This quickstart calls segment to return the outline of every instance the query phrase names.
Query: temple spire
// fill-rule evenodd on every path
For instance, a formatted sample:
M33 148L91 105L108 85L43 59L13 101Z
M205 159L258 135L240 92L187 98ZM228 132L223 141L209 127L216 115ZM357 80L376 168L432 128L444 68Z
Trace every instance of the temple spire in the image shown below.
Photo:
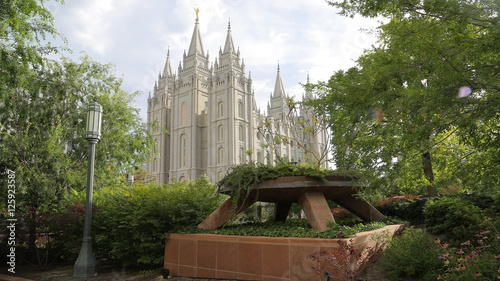
M190 45L189 47L188 56L198 54L202 56L206 55L205 54L201 37L199 29L199 22L198 18L196 18L195 25Z
M231 30L230 22L229 20L228 26L228 30L226 38L225 45L223 52L224 54L230 52L234 52L235 49L232 37Z
M306 88L305 99L309 100L313 99L313 94L311 89ZM307 85L311 84L310 83L310 80L309 73L307 70ZM303 99L304 101L304 96Z
M279 97L285 97L285 92L280 72L279 61L278 64L276 80L274 92L274 98Z
M172 77L173 75L171 67L170 57L170 53L169 49L168 49L166 62L164 67L163 76L166 77Z

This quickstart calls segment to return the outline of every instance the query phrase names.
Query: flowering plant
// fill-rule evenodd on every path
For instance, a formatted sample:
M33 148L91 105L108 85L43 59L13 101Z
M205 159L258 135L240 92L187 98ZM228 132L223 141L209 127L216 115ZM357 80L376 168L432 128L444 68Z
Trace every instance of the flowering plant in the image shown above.
M441 244L442 252L439 258L443 261L444 268L444 272L437 276L437 280L495 280L500 279L500 235L492 225L487 225L485 230L475 235L475 240L469 240L462 242L460 246L455 248L448 247L447 243L441 242L437 237L435 242Z
M343 239L338 239L339 248L333 253L326 251L317 252L309 256L311 260L318 262L319 265L313 268L318 276L328 274L329 278L334 276L339 279L349 281L358 280L358 271L362 265L377 258L381 251L379 247L371 248L373 247L367 247L366 251L360 252L353 246L353 238L347 241ZM328 269L336 271L333 274L328 271Z

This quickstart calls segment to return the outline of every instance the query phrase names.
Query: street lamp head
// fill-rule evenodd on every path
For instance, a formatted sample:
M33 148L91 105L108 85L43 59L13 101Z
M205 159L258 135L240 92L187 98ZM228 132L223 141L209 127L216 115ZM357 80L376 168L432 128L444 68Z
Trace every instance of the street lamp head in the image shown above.
M88 140L98 140L100 139L101 131L100 133L101 127L101 123L102 109L101 105L96 102L89 104L87 111L86 129L85 138Z

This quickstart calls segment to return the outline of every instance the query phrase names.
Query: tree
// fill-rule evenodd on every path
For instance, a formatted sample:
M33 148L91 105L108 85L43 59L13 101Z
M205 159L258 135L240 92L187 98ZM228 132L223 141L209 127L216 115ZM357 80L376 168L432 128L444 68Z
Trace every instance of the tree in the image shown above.
M0 63L0 100L3 100L12 91L19 88L26 88L26 84L30 82L30 76L35 74L33 71L43 66L44 56L50 53L55 53L57 49L49 45L41 45L41 41L48 37L46 36L59 37L59 35L53 26L53 18L51 14L47 9L43 7L43 1L32 0L18 1L0 0L0 54L1 58Z
M303 154L305 162L314 166L318 169L327 167L328 162L332 161L329 154L332 148L330 137L328 133L328 123L326 122L325 113L323 108L316 108L310 105L313 99L310 97L302 101L296 101L292 98L285 98L286 106L283 119L276 123L266 118L258 128L259 134L263 137L260 145L266 149L270 149L273 153L277 162L284 163L289 163L288 156L282 157L282 145L291 145L291 147L297 146Z
M374 184L397 188L410 179L414 186L426 186L429 197L437 195L436 182L450 182L435 178L447 173L435 172L435 159L436 148L442 149L450 138L458 137L461 145L475 143L473 132L492 136L485 147L498 149L498 124L496 130L486 132L477 124L498 123L500 96L500 45L498 41L500 30L498 12L500 5L497 1L397 1L375 0L369 1L349 0L340 3L328 2L334 6L340 8L342 14L352 16L357 13L367 17L383 16L389 18L388 22L380 26L379 46L367 51L357 61L356 67L335 73L328 83L319 83L316 87L321 98L315 107L327 107L329 119L334 136L335 154L338 166L344 168L359 168L372 176ZM474 93L464 98L457 97L458 90L464 86L470 87ZM462 154L462 160L469 159L471 155Z
M0 7L0 101L0 112L1 152L0 165L2 198L7 198L5 171L9 169L16 171L14 167L15 163L9 162L5 156L11 153L10 148L7 142L14 130L9 123L14 121L15 116L9 107L9 101L21 96L21 89L28 89L32 88L31 82L36 78L36 70L43 68L44 56L55 51L48 46L39 46L40 39L45 39L47 35L57 36L52 23L52 14L42 6L43 2L33 0L23 1L12 1L0 0ZM15 186L19 188L22 172L16 176ZM28 99L15 101L23 105L28 109ZM23 201L16 198L17 207ZM1 206L6 207L6 202L1 202ZM30 243L33 247L35 237ZM25 114L25 112L18 112L18 114ZM26 139L30 136L25 133Z
M43 6L43 1L2 1L0 11L2 31L0 88L1 92L0 111L0 169L2 183L0 189L3 198L7 198L7 187L5 173L7 169L15 172L16 214L24 216L29 238L28 244L34 250L37 230L41 225L40 213L57 207L60 200L68 189L84 190L86 185L88 142L83 138L86 115L86 107L91 102L99 102L103 107L102 135L97 148L95 165L96 189L106 185L113 185L120 181L121 174L146 161L152 146L152 139L133 104L133 100L137 93L128 93L121 90L121 79L115 77L113 66L92 61L88 56L83 56L80 62L75 62L68 59L52 60L47 57L48 53L58 50L49 46L41 46L39 40L46 34L58 35L52 26L52 16ZM0 209L5 209L7 202L3 201L0 205Z

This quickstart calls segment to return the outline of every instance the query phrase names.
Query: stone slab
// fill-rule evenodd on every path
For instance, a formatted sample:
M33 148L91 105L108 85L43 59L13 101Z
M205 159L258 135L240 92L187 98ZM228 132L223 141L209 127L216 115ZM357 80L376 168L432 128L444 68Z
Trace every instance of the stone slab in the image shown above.
M299 198L299 202L312 228L316 231L322 231L329 230L328 223L333 221L334 223L334 218L323 193L318 191L309 191L302 194Z

